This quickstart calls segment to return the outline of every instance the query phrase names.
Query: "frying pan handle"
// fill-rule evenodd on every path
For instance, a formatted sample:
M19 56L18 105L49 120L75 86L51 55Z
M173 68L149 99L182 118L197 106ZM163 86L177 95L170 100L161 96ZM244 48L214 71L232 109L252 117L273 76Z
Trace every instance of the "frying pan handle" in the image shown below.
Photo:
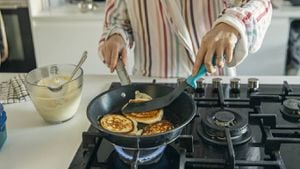
M122 58L119 58L117 63L116 70L121 83L121 85L127 85L131 84L131 81L128 74L124 64L122 60L120 59Z
M186 82L192 87L195 89L197 88L197 80L204 76L205 76L205 75L207 72L207 70L204 64L203 63L200 67L200 69L199 69L197 74L195 76L191 75L187 78ZM216 59L217 58L213 57L213 65L216 65Z
M186 82L192 87L196 89L197 87L197 80L204 76L206 74L207 70L204 64L203 63L200 67L199 71L198 72L195 76L191 75L187 78Z

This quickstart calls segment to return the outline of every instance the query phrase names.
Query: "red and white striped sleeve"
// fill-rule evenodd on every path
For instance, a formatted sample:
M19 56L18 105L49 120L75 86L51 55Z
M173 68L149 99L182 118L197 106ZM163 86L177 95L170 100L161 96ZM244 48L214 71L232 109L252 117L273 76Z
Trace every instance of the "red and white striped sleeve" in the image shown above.
M216 21L213 25L216 25L221 22L227 23L235 28L239 31L241 37L237 44L235 48L234 61L228 66L235 66L242 62L249 53L254 53L260 48L264 38L266 32L270 24L272 15L272 7L271 0L222 0L225 7L222 14Z
M110 36L114 34L118 34L122 36L122 37L126 43L127 44L132 44L132 31L130 21L128 15L127 8L125 0L106 0L105 11L105 15L103 27L103 31L99 41L99 45L101 48L101 46L106 39Z

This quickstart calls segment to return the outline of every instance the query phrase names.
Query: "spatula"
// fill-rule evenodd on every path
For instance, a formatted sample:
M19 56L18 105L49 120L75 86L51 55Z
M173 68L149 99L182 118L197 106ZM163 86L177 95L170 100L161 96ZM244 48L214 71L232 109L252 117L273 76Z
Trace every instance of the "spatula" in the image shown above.
M132 103L134 102L129 103L121 110L123 113L136 112L142 112L154 110L162 108L167 106L173 102L183 91L184 93L185 88L189 86L194 87L192 88L197 88L197 80L204 76L205 75L207 71L204 64L202 64L198 72L195 76L190 75L185 81L176 87L173 91L166 95L158 98L155 98L152 100L144 102Z

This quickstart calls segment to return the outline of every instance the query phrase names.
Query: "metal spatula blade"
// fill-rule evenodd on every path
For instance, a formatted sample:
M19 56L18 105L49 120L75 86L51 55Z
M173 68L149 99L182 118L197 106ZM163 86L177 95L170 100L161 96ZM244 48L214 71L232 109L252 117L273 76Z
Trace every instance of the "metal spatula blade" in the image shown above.
M157 98L155 98L152 100L144 102L132 103L134 102L129 103L121 110L123 113L136 112L142 112L154 110L162 108L167 106L173 102L185 89L188 86L190 86L194 88L197 88L197 80L204 76L207 71L204 65L202 65L199 70L197 74L197 75L194 76L190 75L186 80L186 81L182 83L178 86L171 92L164 96Z

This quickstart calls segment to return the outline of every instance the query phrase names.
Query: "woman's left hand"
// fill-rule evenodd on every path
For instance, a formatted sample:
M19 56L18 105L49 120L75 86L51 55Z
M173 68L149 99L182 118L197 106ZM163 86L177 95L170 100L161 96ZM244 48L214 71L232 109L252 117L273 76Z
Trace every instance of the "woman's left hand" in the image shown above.
M224 54L226 55L225 59L227 64L231 62L232 61L233 53L235 45L238 41L239 33L236 29L229 25L225 23L219 23L202 38L202 41L199 49L197 53L196 60L193 69L193 75L196 75L201 65L204 63L208 72L213 74L216 70L216 69L212 62L212 58L216 56L216 66L221 67L225 66L224 65Z

